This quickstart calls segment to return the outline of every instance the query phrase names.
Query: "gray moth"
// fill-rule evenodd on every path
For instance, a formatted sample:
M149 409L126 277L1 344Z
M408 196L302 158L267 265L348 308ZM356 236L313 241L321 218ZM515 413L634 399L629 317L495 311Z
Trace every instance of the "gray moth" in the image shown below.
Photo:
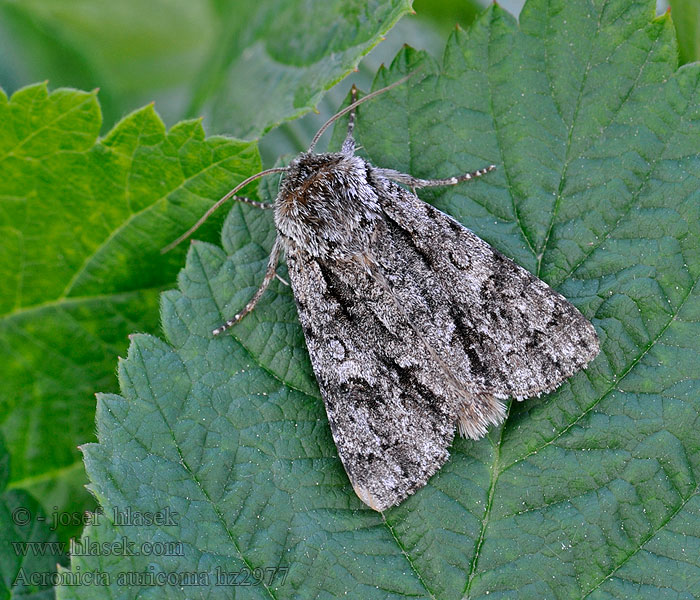
M295 158L287 167L270 169L247 179L214 205L181 240L229 197L273 210L277 234L262 285L244 309L212 333L218 336L250 312L274 277L281 253L286 257L289 277L314 372L318 382L339 455L357 496L373 510L384 511L420 489L448 458L455 432L474 440L484 436L489 425L498 426L505 418L504 398L519 400L553 390L592 360L599 351L597 335L591 323L559 293L496 250L451 217L416 197L417 187L454 185L489 173L494 165L447 179L425 180L373 165L356 155L353 134L355 106L398 84L403 80L357 100L353 89L353 102L319 129L308 150ZM275 203L263 204L234 194L253 179L276 171L284 174ZM333 121L349 112L348 132L340 152L314 154L315 142Z

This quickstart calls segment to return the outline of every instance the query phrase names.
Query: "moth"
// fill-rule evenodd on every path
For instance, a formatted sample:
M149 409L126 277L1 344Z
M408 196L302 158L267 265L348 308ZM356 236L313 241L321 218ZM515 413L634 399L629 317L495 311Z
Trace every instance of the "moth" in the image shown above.
M456 432L473 440L484 436L489 425L498 426L505 418L504 398L522 399L551 391L597 356L599 345L594 327L571 303L536 277L501 254L454 219L416 197L416 188L454 185L483 176L494 169L493 165L446 179L423 180L388 168L376 167L355 154L354 126L356 106L402 83L404 79L357 100L354 86L351 104L328 120L314 137L308 150L295 158L287 167L268 169L245 180L214 205L194 227L170 246L187 237L213 210L230 198L273 210L277 234L262 284L245 308L212 333L218 336L250 313L275 276L280 255L284 253L301 325L339 455L357 496L373 510L384 511L420 489L446 461ZM261 203L235 194L254 179L272 173L284 173L275 203ZM313 153L318 140L331 123L349 112L347 134L340 152Z

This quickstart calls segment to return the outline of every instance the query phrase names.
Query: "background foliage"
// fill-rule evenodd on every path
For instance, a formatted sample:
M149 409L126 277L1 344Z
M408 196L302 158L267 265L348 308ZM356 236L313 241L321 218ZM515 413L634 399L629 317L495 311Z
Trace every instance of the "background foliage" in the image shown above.
M507 424L480 443L456 442L452 459L420 494L382 516L366 511L352 493L335 453L288 290L277 283L259 308L225 340L210 340L205 332L245 302L259 282L273 234L269 215L236 205L225 222L222 249L200 242L191 247L177 287L161 296L162 333L156 307L160 291L171 286L186 249L162 257L158 250L195 220L219 195L261 166L256 143L206 135L199 120L176 121L193 110L204 111L208 131L257 134L309 109L407 9L406 4L385 2L370 12L346 2L319 13L319 35L291 56L304 58L290 70L284 61L303 33L289 26L302 4L281 11L266 2L247 9L252 26L240 34L225 4L187 4L163 21L157 2L127 40L119 34L135 11L127 5L93 13L94 3L0 3L9 32L4 47L30 49L22 64L6 52L0 66L12 90L24 74L87 87L100 83L100 95L33 85L0 100L0 158L2 304L0 421L6 444L2 451L0 594L53 595L51 588L11 587L19 568L49 571L59 556L21 560L8 541L58 539L48 527L18 528L10 515L20 505L37 514L94 507L81 487L85 477L75 446L93 439L94 390L115 391L114 362L132 331L160 333L168 343L139 334L118 369L121 394L100 396L97 415L98 443L85 447L91 490L105 508L172 509L182 514L181 527L120 530L107 521L84 532L92 540L181 540L187 549L184 557L74 557L71 569L184 571L289 565L289 579L235 592L262 597L357 594L363 597L510 597L517 588L520 597L691 597L699 583L700 522L697 518L698 305L697 67L676 71L675 35L669 17L654 20L652 3L621 0L575 4L533 1L523 10L520 27L500 8L491 8L469 32L453 32L442 60L404 49L376 78L375 88L422 64L421 78L362 108L357 136L372 162L425 176L444 176L493 162L501 167L485 182L424 195L514 259L557 287L595 321L604 350L590 370L548 397L513 406ZM262 142L266 157L304 146L319 119L312 117L280 128ZM125 116L101 138L103 105L108 124L145 98L153 96L174 125L167 130L152 105ZM695 30L673 5L682 58L692 58ZM394 29L436 52L434 30L401 25ZM103 597L107 589L64 588L59 597ZM159 26L177 30L182 47L160 44ZM227 24L207 42L187 28ZM216 241L223 215L198 232L200 239ZM184 597L176 588L142 590L142 597ZM331 36L323 25L345 17L348 34ZM271 99L264 91L266 75L289 91ZM244 86L250 56L263 80ZM257 93L269 103L240 121ZM78 524L57 530L60 540L80 532ZM116 585L108 593L128 598L128 588ZM217 597L217 589L197 588L202 597ZM259 194L274 194L274 181L267 181Z

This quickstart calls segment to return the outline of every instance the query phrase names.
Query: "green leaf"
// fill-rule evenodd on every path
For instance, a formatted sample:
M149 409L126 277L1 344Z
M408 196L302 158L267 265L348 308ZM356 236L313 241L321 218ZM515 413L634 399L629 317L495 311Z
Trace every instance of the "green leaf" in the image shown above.
M327 90L355 68L359 62L410 9L410 0L310 0L212 0L203 3L186 0L161 0L146 2L135 0L30 0L19 2L0 0L0 68L0 85L13 89L29 82L49 77L53 86L100 87L108 125L139 105L157 98L159 109L170 124L186 116L208 115L208 128L254 138L280 123L311 111Z
M221 37L204 66L190 110L191 114L203 109L212 128L228 131L240 137L256 137L283 122L310 112L328 89L357 67L359 60L376 45L399 18L409 12L412 0L317 0L290 2L286 0L249 1L235 4L235 10L223 2L219 13Z
M173 282L185 252L183 248L162 257L159 250L189 227L213 201L260 164L255 144L216 137L206 139L199 121L182 122L167 132L151 105L128 116L103 139L97 137L102 120L95 94L62 89L49 94L45 85L35 85L16 92L9 101L0 91L0 229L3 241L0 247L0 363L0 431L4 434L12 460L11 487L30 489L49 511L55 503L63 510L81 510L95 505L81 490L85 480L76 445L94 438L94 389L116 390L115 355L127 351L127 335L134 330L156 332L159 291ZM221 217L201 231L205 238L213 239Z
M58 541L55 531L51 530L51 518L46 515L39 504L32 496L21 490L7 490L6 486L10 475L10 458L1 435L0 437L0 598L6 599L19 597L34 600L48 600L54 597L53 584L57 562L67 563L66 554Z
M261 280L274 232L270 214L236 205L225 222L222 250L205 242L192 245L177 290L162 295L163 327L167 342L145 335L136 336L119 368L121 395L103 394L98 401L98 442L84 447L92 490L109 515L114 508L178 513L177 525L130 528L105 524L89 532L107 539L128 535L135 541L182 541L182 556L129 557L125 562L76 557L71 568L205 574L210 582L195 589L203 596L403 598L690 598L700 586L700 436L698 432L700 339L700 160L700 66L676 67L675 33L667 16L655 20L653 2L619 0L579 3L533 0L523 9L520 25L496 5L487 10L468 33L459 30L450 38L442 64L409 50L401 52L390 69L379 72L375 88L421 68L419 76L361 108L357 137L374 164L428 177L452 175L495 162L499 170L478 181L424 195L498 248L555 286L593 320L601 339L601 356L551 395L512 404L506 424L479 442L455 440L450 461L415 496L381 515L367 509L354 494L338 458L305 353L289 289L276 280L258 308L222 339L212 339L210 329L243 307ZM288 566L287 579L222 591L214 585L215 573ZM140 590L111 585L114 597L188 598L188 587L174 585ZM60 587L58 598L91 598L105 589Z
M439 27L441 31L447 34L457 25L465 27L471 24L483 10L485 3L477 0L414 0L413 7L417 14L422 17L426 17Z
M681 64L692 62L700 59L700 6L695 0L669 0L672 12L674 24L677 32L679 47L679 56Z

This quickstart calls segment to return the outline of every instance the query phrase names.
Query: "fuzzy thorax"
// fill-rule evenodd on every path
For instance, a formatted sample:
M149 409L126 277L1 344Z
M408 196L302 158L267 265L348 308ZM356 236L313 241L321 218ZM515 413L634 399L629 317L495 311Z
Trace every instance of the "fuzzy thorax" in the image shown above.
M372 167L359 157L338 153L313 154L304 152L293 160L283 181L275 203L275 223L287 250L300 251L314 257L342 259L349 259L365 252L369 245L375 222L381 218L377 195L370 180Z

